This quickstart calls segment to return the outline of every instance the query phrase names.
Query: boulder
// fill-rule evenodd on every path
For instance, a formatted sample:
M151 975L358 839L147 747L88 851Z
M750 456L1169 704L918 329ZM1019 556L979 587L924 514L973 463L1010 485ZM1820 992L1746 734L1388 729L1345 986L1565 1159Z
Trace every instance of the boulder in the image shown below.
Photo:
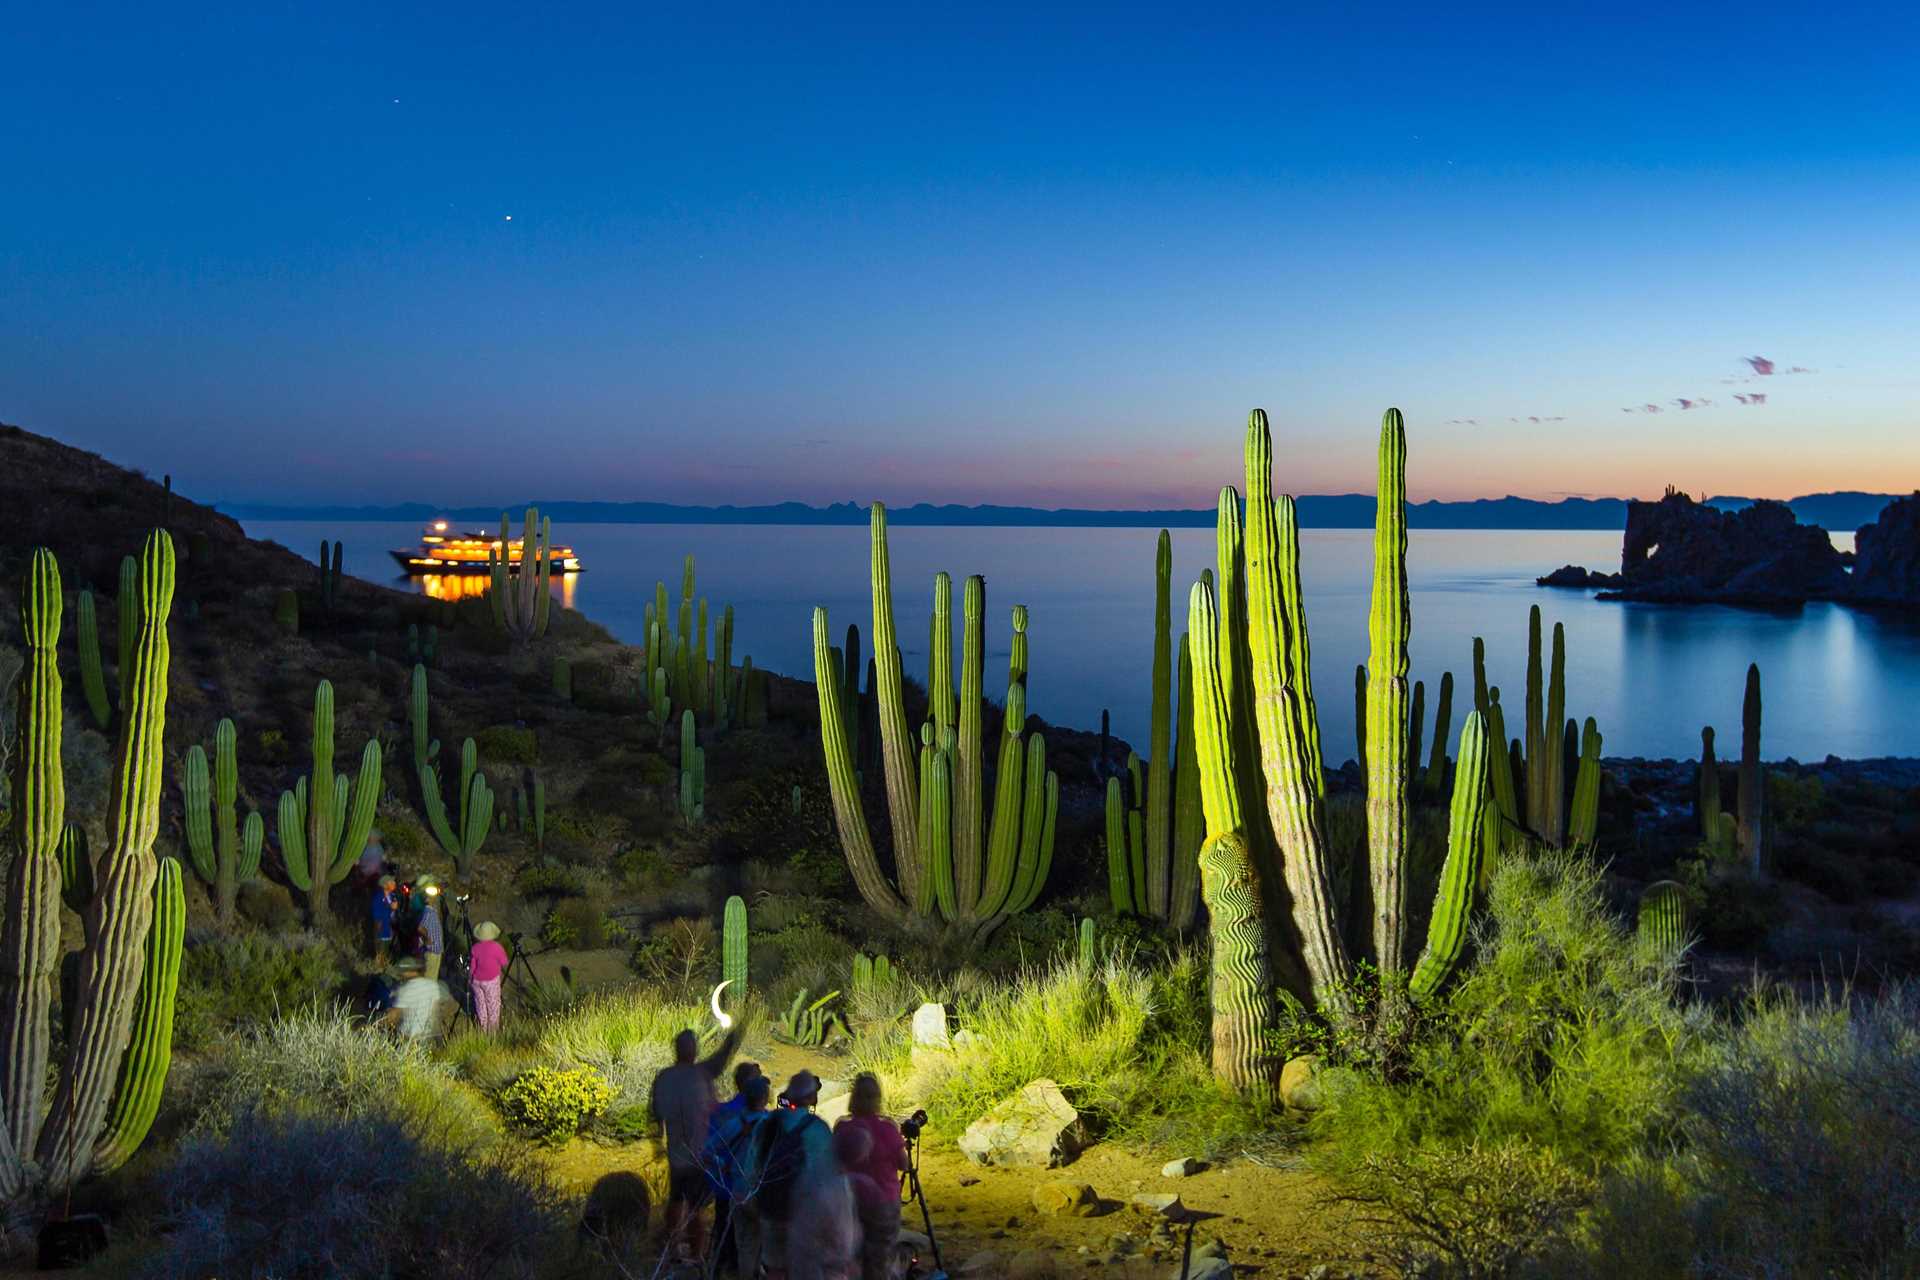
M1163 1165L1161 1175L1167 1178L1184 1178L1200 1172L1205 1166L1203 1161L1193 1157L1183 1157Z
M1320 1090L1317 1078L1321 1067L1319 1055L1307 1054L1290 1059L1283 1067L1279 1085L1280 1096L1284 1105L1297 1110L1310 1111L1318 1109L1321 1104Z
M1857 529L1855 561L1849 585L1849 597L1865 604L1920 604L1920 490L1912 496L1889 503L1874 522Z
M1098 1196L1090 1184L1061 1180L1042 1182L1033 1188L1031 1199L1034 1208L1043 1214L1083 1217L1095 1214L1098 1208Z
M1084 1145L1087 1136L1079 1115L1053 1080L1043 1078L1032 1081L970 1125L958 1141L961 1151L977 1164L1016 1167L1049 1168L1069 1163Z
M1141 1193L1131 1196L1130 1203L1136 1212L1168 1218L1180 1218L1184 1212L1184 1207L1179 1196L1171 1193Z
M1582 566L1566 565L1536 579L1536 584L1543 587L1576 588L1616 588L1624 585L1620 575L1591 570Z
M911 1025L912 1043L914 1047L945 1049L952 1046L948 1028L948 1011L946 1005L935 1003L925 1003L918 1007L913 1014Z

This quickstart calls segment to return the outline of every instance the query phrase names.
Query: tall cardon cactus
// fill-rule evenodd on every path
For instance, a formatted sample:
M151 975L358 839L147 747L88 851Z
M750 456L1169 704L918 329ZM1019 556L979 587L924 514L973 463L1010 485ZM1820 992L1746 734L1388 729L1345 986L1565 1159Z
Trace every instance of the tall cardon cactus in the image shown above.
M278 834L289 883L306 894L310 919L317 923L325 918L331 886L344 880L362 853L371 830L382 783L382 749L378 738L370 738L363 747L360 766L354 777L334 773L334 697L332 684L324 679L316 685L311 740L312 774L299 778L294 789L281 794L278 805Z
M734 894L726 900L723 913L722 944L723 978L731 987L735 1001L744 999L748 985L748 961L749 953L747 908L744 899Z
M985 932L1032 904L1043 886L1052 857L1059 781L1047 768L1043 737L1026 733L1027 610L1015 606L1005 708L988 826L982 705L984 682L984 578L968 577L962 592L960 690L954 697L950 577L938 574L930 639L928 718L917 738L909 732L894 619L885 508L876 502L871 510L874 684L896 880L884 876L862 806L845 709L847 696L825 609L815 609L813 631L822 739L838 833L857 887L871 908L892 919L937 914L966 931Z
M549 585L551 569L551 521L540 517L536 508L530 507L524 511L524 528L517 574L511 556L511 526L507 513L503 512L497 548L489 550L489 568L491 579L491 607L496 626L516 642L530 641L546 634L551 604Z
M182 787L188 844L195 871L214 891L218 917L222 925L232 924L238 887L255 879L264 843L264 823L258 812L250 812L242 825L237 816L237 761L235 728L231 720L223 718L216 727L214 764L210 788L205 750L197 743L189 749Z
M1747 674L1742 717L1742 751L1738 777L1737 816L1739 850L1756 876L1765 868L1765 774L1761 762L1761 680L1757 664L1750 664Z
M146 1131L139 1118L148 1097L156 1098L168 1065L158 1043L171 1035L153 1028L172 1017L169 963L177 971L177 868L155 929L155 889L163 874L151 848L158 831L169 654L166 630L175 582L173 542L163 530L152 533L130 578L125 580L122 735L111 786L108 845L88 871L94 883L82 902L83 937L65 1046L51 1102L42 1110L50 1037L48 1022L51 977L57 957L62 845L70 857L85 861L83 843L64 840L64 782L59 763L59 680L55 656L61 609L58 568L45 550L35 551L21 604L28 649L14 777L16 856L8 881L4 924L0 922L0 1105L0 1201L63 1188L129 1153ZM140 1013L145 988L154 1020Z
M469 737L462 744L457 788L454 796L455 812L449 817L438 765L430 761L421 769L421 788L425 813L430 831L463 876L467 873L472 859L482 846L494 823L495 796L478 764L476 743Z

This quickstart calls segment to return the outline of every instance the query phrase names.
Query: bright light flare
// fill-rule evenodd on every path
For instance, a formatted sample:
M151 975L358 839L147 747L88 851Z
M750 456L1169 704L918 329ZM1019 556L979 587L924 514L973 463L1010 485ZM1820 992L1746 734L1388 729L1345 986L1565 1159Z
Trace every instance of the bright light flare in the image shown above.
M722 1031L730 1030L733 1024L733 1018L722 1009L720 1002L720 992L731 983L730 979L722 982L713 989L710 999L711 1009Z

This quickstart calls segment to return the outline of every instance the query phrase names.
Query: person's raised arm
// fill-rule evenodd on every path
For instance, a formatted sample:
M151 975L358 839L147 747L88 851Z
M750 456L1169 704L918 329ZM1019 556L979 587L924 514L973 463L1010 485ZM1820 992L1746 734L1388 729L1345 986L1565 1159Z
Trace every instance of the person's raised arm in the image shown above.
M715 1052L699 1064L704 1072L711 1078L718 1079L726 1070L728 1065L737 1052L744 1038L745 1029L744 1024L737 1024L728 1031L721 1044Z

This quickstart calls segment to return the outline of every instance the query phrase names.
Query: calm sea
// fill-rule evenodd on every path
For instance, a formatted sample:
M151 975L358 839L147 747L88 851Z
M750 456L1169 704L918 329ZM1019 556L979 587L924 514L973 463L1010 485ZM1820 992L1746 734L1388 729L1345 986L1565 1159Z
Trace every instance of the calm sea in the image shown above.
M1567 632L1568 715L1599 719L1607 755L1697 755L1701 725L1714 724L1722 757L1737 753L1745 666L1757 660L1763 673L1766 757L1920 755L1920 623L1819 604L1782 614L1713 606L1679 607L1601 602L1589 593L1535 588L1533 578L1564 563L1613 568L1621 541L1615 532L1413 531L1410 544L1413 675L1427 682L1429 717L1442 671L1455 673L1454 731L1471 702L1471 641L1485 637L1490 680L1517 706L1524 673L1528 605L1536 603ZM987 582L988 691L1003 691L1011 605L1030 606L1030 709L1054 723L1097 729L1102 708L1111 710L1114 733L1144 747L1151 673L1154 529L894 528L890 535L898 627L909 673L924 678L933 573L944 568L959 580L979 572ZM656 580L665 580L677 602L683 555L696 555L699 594L736 610L735 652L763 668L811 678L811 608L827 606L836 643L854 621L870 653L869 541L864 527L577 524L559 529L588 568L556 588L570 603L623 638L638 641ZM1307 530L1301 540L1315 684L1327 753L1335 762L1354 755L1353 673L1365 656L1372 534L1364 530ZM418 543L418 526L255 521L247 529L313 557L323 536L343 539L350 574L406 587L387 550ZM1174 532L1175 633L1183 629L1186 589L1214 558L1211 530Z

